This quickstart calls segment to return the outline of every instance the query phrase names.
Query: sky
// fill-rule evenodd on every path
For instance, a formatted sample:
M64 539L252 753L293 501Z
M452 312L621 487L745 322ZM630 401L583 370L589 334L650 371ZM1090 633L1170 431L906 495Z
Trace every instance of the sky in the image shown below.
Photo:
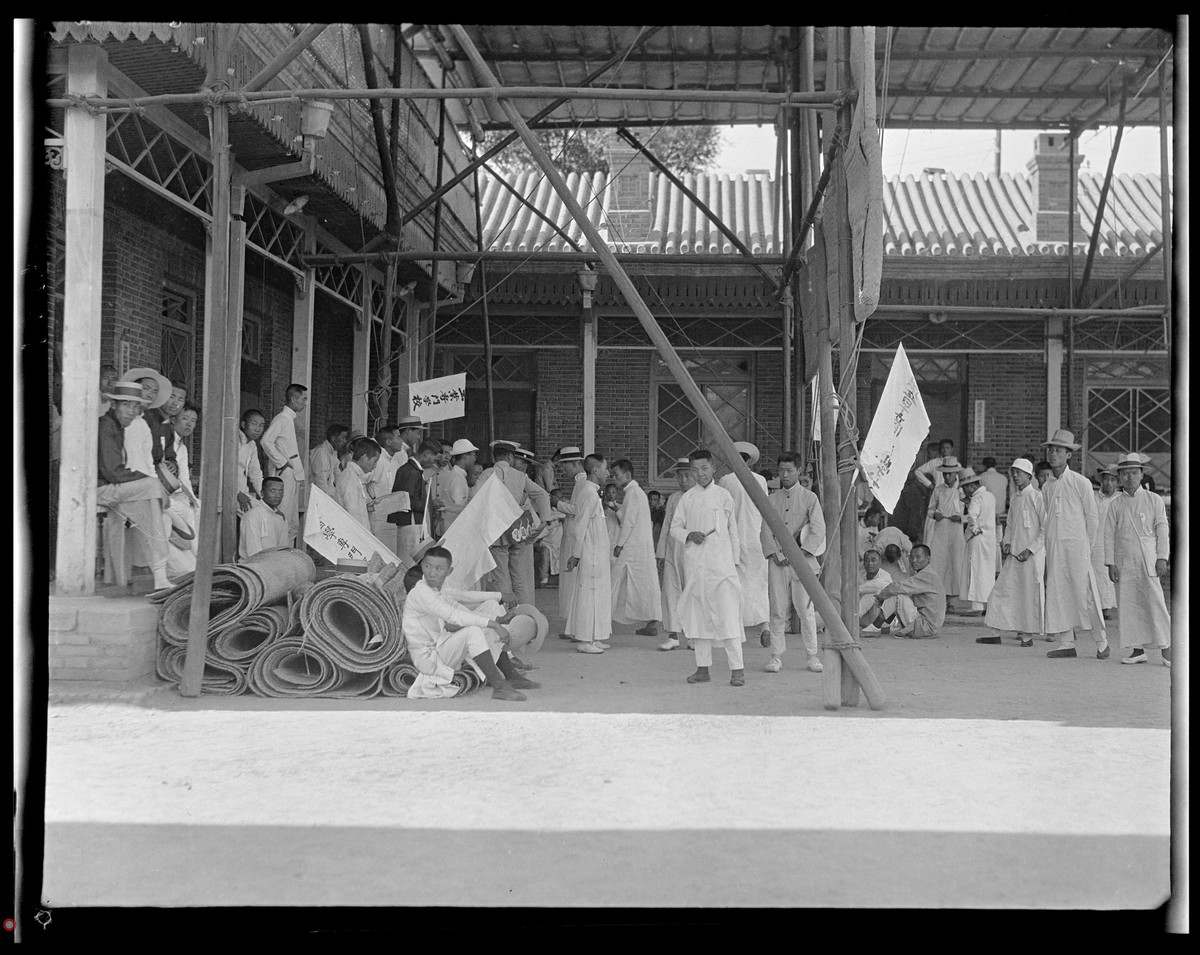
M883 164L884 177L920 175L925 168L939 168L953 174L969 174L993 171L996 134L992 131L909 130L896 128L885 130ZM768 169L774 177L776 141L773 127L740 126L723 128L723 146L714 171L731 175L743 173L748 169ZM1143 173L1158 174L1161 168L1158 127L1130 127L1125 129L1115 169L1116 174ZM1082 172L1103 175L1106 170L1116 129L1112 127L1101 127L1082 134L1077 149L1083 159ZM1033 130L1014 130L1001 133L1001 170L1013 174L1027 174L1026 162L1032 157L1037 132ZM1172 156L1168 166L1173 170Z

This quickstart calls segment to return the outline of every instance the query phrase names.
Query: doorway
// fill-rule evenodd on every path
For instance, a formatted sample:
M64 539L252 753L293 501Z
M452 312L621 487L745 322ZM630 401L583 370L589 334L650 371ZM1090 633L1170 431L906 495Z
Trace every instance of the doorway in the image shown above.
M927 355L908 353L909 362L915 376L930 424L930 432L925 443L939 441L944 438L953 439L961 463L967 439L967 397L966 362L958 355ZM872 360L871 409L873 414L878 405L891 367L893 356L875 354Z

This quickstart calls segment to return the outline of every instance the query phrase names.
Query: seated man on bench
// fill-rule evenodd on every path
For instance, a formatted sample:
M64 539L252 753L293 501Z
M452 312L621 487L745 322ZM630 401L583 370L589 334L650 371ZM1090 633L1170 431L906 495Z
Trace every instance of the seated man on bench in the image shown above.
M493 699L522 702L528 698L518 690L540 687L518 672L505 648L511 638L504 625L512 620L513 614L502 607L500 592L457 591L443 585L452 568L452 554L444 547L434 546L427 549L421 559L422 579L407 593L403 613L403 630L409 654L420 674L407 694L410 699L441 698L454 695L449 685L454 671L470 659L478 666L493 689ZM474 611L463 604L475 605Z
M156 590L171 586L166 570L168 555L168 537L163 518L166 501L163 487L158 477L127 468L124 441L125 429L140 415L147 402L140 383L136 381L118 381L104 398L112 403L98 423L97 504L109 508L111 521L128 522L137 533L134 563L147 565L151 569ZM123 525L118 532L124 533Z

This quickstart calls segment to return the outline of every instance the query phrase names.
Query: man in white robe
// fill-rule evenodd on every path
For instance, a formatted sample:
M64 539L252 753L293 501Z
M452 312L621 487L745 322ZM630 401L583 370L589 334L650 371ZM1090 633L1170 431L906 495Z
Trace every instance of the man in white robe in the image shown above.
M372 503L392 492L397 471L407 461L408 448L400 436L398 426L390 425L377 430L375 441L382 449L375 466L369 474L365 485L367 493ZM398 550L397 526L387 520L391 515L401 513L399 508L388 510L373 505L370 512L370 532L382 543L393 551Z
M579 652L598 654L610 648L607 640L611 633L611 579L610 562L611 548L598 490L608 478L607 461L602 455L590 454L584 461L586 480L576 479L571 502L576 511L572 529L570 556L564 568L574 589L567 629Z
M1096 645L1098 659L1107 659L1110 655L1091 556L1092 541L1099 532L1097 508L1091 481L1068 468L1068 462L1072 452L1079 449L1070 430L1059 429L1044 444L1052 474L1042 488L1046 509L1045 535L1046 551L1046 632L1049 637L1058 639L1062 646L1048 652L1049 658L1076 658L1075 630L1089 631Z
M760 546L768 558L769 602L770 610L767 645L771 646L772 656L765 668L768 673L782 670L782 656L787 648L785 633L793 607L799 617L801 638L807 655L807 669L813 672L823 672L823 665L819 659L815 609L811 599L768 526L764 521L760 534ZM781 488L770 493L769 502L786 524L814 575L820 574L817 558L826 551L826 526L820 503L815 494L800 483L801 456L794 452L785 452L777 460Z
M967 503L965 519L966 553L963 563L959 591L962 599L969 602L971 613L982 613L985 609L996 579L995 569L997 560L995 506L995 497L981 482L980 477L969 467L962 472L960 481Z
M946 598L947 613L952 609L951 597L959 595L962 566L966 556L963 529L964 511L961 492L957 482L961 468L956 457L950 455L939 468L943 481L933 487L928 507L924 541L931 550L931 569L941 577Z
M682 496L693 484L689 459L684 457L676 460L675 471L679 489L670 495L665 506L663 523L656 550L658 568L661 573L662 619L664 628L667 632L667 640L659 646L659 650L668 651L686 644L686 635L682 630L679 615L679 600L683 585L683 555L684 547L669 534L672 519Z
M738 567L742 604L741 610L743 627L758 627L762 634L769 634L767 624L770 613L768 587L768 561L764 554L760 538L763 525L762 516L735 475L730 473L719 479L718 484L729 492L733 498L742 552L739 556ZM750 468L759 461L760 451L751 442L736 442L734 446ZM753 472L753 477L765 494L767 482L761 475Z
M274 418L262 437L261 446L274 467L275 475L281 477L284 483L284 497L280 509L288 521L290 539L294 539L300 531L300 512L306 477L305 467L299 453L295 426L296 416L306 408L308 399L307 387L296 383L290 383L285 391L285 406Z
M640 635L657 636L658 631L654 625L661 611L661 593L656 569L652 526L647 495L634 478L632 462L626 458L614 463L613 474L615 482L623 492L618 517L620 526L617 538L613 542L613 561L611 573L612 618L615 622L628 625L646 621L646 625L636 631Z
M882 568L882 554L877 548L871 547L864 552L858 577L859 603L859 612L860 618L873 608L876 595L893 582L891 575ZM882 612L876 618L861 628L862 636L880 636L883 622Z
M1116 465L1104 469L1100 473L1101 486L1096 493L1098 525L1101 529L1093 542L1092 553L1093 566L1098 588L1103 616L1107 620L1111 620L1118 605L1116 587L1110 578L1105 562L1103 530L1108 509L1118 494L1118 475Z
M687 678L690 683L708 682L714 642L724 645L731 673L731 686L744 686L743 644L745 635L741 622L740 584L736 566L741 550L733 501L729 492L715 484L712 456L706 449L699 449L689 456L695 486L683 494L672 518L670 534L684 549L684 584L679 603L681 627L695 646L697 670Z
M309 451L309 475L313 486L318 487L331 498L335 495L335 477L339 467L339 456L348 443L349 437L349 427L335 423L328 426L325 439L321 444Z
M339 472L335 486L335 501L367 531L371 531L370 519L372 502L366 487L368 477L377 463L381 452L380 446L371 438L361 437L354 440L350 446L352 458L345 468Z
M1034 465L1029 459L1019 458L1014 461L1010 471L1015 491L1010 497L1002 545L1003 565L987 606L985 624L995 631L1015 631L1022 647L1032 647L1034 634L1044 634L1045 504L1043 496L1034 479ZM980 644L1001 644L1001 636L997 633L975 639Z
M564 479L561 485L569 490L571 500L560 500L556 508L565 515L562 525L562 535L560 547L560 558L561 566L559 582L560 611L564 619L563 630L559 635L559 639L570 640L572 636L570 629L573 603L575 598L577 578L566 575L566 564L572 553L572 542L577 511L574 502L574 491L580 483L588 483L584 467L584 458L580 448L571 446L559 449L552 460L561 470Z
M1133 452L1122 457L1117 465L1122 492L1111 504L1107 512L1103 532L1105 558L1109 575L1118 587L1119 624L1121 647L1133 647L1131 654L1122 660L1122 664L1136 664L1148 661L1144 648L1150 646L1160 649L1164 665L1170 667L1171 620L1160 580L1167 573L1169 556L1169 531L1165 503L1161 496L1141 486L1146 458Z

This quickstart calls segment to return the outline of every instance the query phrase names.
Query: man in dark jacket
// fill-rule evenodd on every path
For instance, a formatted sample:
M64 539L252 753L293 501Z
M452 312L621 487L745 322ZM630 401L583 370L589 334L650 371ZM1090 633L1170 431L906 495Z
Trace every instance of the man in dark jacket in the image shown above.
M414 456L410 456L396 473L392 490L408 492L411 510L395 512L387 517L387 522L398 525L396 552L401 559L409 558L420 544L426 499L423 471L432 466L436 458L442 452L441 443L435 439L427 439L420 444Z

